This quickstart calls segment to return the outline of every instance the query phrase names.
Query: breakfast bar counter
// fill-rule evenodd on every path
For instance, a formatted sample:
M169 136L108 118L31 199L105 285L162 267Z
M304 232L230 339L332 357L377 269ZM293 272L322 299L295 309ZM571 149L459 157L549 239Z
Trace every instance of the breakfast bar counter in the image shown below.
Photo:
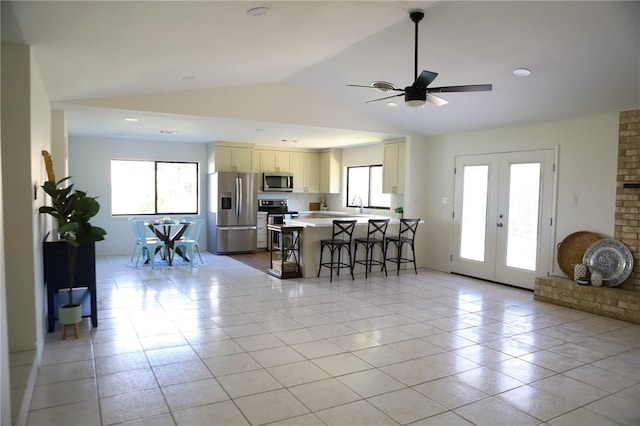
M369 219L390 219L389 225L387 229L387 235L397 235L400 221L396 218L391 218L387 216L373 215L350 215L346 213L342 214L330 215L333 217L312 217L297 219L286 220L286 224L300 227L304 229L303 236L301 239L301 250L300 267L303 277L316 277L318 271L318 267L320 256L320 241L323 239L331 239L333 220L356 220L356 225L353 238L366 238ZM324 267L321 272L321 276L329 276L329 271ZM358 270L358 265L354 273L363 272Z

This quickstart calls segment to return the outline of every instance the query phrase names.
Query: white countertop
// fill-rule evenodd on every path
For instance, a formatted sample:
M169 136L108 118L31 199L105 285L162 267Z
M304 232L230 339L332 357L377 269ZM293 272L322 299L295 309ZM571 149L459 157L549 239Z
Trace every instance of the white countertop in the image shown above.
M353 215L346 212L336 212L338 213L343 213L335 217L321 218L306 218L285 220L286 225L292 225L311 228L317 228L332 227L333 221L338 218L342 220L356 220L356 228L361 225L366 226L369 219L390 219L390 224L395 224L399 223L399 219L386 216L376 215ZM326 211L321 213L327 213Z

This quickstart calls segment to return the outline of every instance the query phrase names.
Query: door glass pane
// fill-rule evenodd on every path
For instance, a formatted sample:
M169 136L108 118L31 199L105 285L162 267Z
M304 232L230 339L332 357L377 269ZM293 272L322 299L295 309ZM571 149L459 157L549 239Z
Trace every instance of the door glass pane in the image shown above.
M461 230L460 253L461 258L483 262L485 258L485 247L487 200L488 179L489 165L481 165L479 166L465 166L463 172L463 192L462 209Z
M534 271L536 270L539 220L539 198L541 163L530 163L528 164L511 164L510 171L509 206L508 219L507 253L506 266Z

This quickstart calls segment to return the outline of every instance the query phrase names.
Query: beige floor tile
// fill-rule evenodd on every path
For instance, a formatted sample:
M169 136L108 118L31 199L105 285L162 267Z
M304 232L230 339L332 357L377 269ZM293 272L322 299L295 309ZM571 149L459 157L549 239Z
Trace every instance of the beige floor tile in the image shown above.
M364 401L355 402L324 410L314 413L328 426L342 426L346 425L353 426L369 426L373 425L380 426L397 426L396 422L381 411Z
M314 412L320 410L355 401L362 398L354 392L336 379L331 378L310 383L300 385L289 388L289 391L295 395L304 405Z
M78 380L35 386L30 409L37 409L51 407L58 405L66 404L96 399L98 398L97 387L95 378L87 378Z
M39 368L36 385L41 385L88 378L95 377L95 370L93 361L89 360L82 361L79 361L67 363L44 366ZM14 382L13 368L11 372L12 386ZM30 370L30 366L26 368Z
M235 354L215 357L205 359L204 362L210 371L216 376L220 376L261 369L261 367L248 353L239 353Z
M360 395L361 397L366 398L402 388L406 386L392 377L379 370L375 369L373 370L368 370L338 377L341 382Z
M493 370L486 367L481 367L475 369L466 371L455 375L455 378L468 384L485 393L491 395L495 395L520 386L524 384L520 381Z
M101 426L100 409L97 398L94 400L86 401L30 411L27 420L27 426L55 425L76 426Z
M268 368L267 371L281 383L287 387L320 380L331 377L326 372L310 361L303 361L295 363L272 367Z
M335 344L327 340L317 340L319 341L314 341L297 344L291 347L308 359L318 358L345 352L346 351Z
M478 426L535 426L540 424L539 420L500 400L494 397L481 400L459 408L453 412Z
M260 425L299 416L309 412L291 393L283 389L238 398L234 401L252 425Z
M180 346L148 350L145 352L151 366L154 367L169 364L183 363L182 362L198 360L198 356L192 348L188 345Z
M411 424L411 426L472 426L474 425L463 418L452 412L446 412L422 420Z
M98 389L100 397L112 396L129 392L141 390L158 388L158 384L154 375L150 368L141 370L136 370L102 376L98 380Z
M525 385L497 395L500 399L532 416L544 421L547 421L551 419L574 410L579 407L577 405L536 388L528 385Z
M280 347L251 352L249 355L265 368L279 365L288 364L305 360L304 357L294 350L287 346Z
M342 375L370 369L374 367L351 353L345 353L321 358L315 358L312 362L332 376L338 376Z
M552 426L570 426L583 425L612 426L619 426L619 423L601 416L584 408L580 408L553 419L546 423Z
M401 424L406 424L438 414L445 412L447 409L414 390L409 388L405 388L367 399L369 403L376 407Z
M182 410L174 411L173 415L178 426L209 426L213 424L240 426L249 425L249 424L237 407L230 401L224 401L218 403L210 404Z
M607 392L566 376L559 374L531 383L535 387L581 406L590 403L607 395Z
M428 382L412 387L417 391L423 394L438 403L450 409L454 409L467 404L478 401L487 397L488 395L472 386L465 383L453 377L446 377L441 379Z
M281 384L265 370L256 370L217 377L218 381L232 398L259 393L282 388Z
M172 385L162 387L162 391L171 410L174 411L213 403L223 401L229 399L226 393L214 378L202 380L194 381Z
M207 367L200 359L195 360L178 363L163 365L157 367L153 367L153 371L160 386L165 386L192 381L212 378L212 374Z
M161 414L168 413L169 409L161 392L159 389L153 389L126 393L100 399L100 405L103 425L109 425Z
M202 253L205 263L194 268L128 268L128 256L98 257L100 328L91 329L88 319L83 321L81 339L61 341L59 329L47 335L34 401L40 408L30 411L29 424L75 424L67 415L67 406L87 415L81 424L136 425L211 424L211 417L229 425L270 423L281 425L364 424L368 426L411 422L415 425L517 424L584 425L636 424L640 394L640 326L532 300L531 292L428 270L397 275L345 276L329 285L325 279L279 280L228 257ZM19 401L34 354L12 357L12 394ZM92 391L79 393L76 384L95 380Z
M410 360L411 356L391 348L387 345L360 350L352 353L373 366L378 367Z

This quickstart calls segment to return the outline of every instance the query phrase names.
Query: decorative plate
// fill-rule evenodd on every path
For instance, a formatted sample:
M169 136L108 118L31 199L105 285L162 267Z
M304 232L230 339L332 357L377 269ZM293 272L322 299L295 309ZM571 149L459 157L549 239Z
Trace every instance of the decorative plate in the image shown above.
M611 287L616 286L624 282L631 274L633 267L633 257L631 252L628 247L618 240L610 238L598 240L590 246L589 246L584 255L583 262L589 266L592 272L597 271L602 275L604 285Z

